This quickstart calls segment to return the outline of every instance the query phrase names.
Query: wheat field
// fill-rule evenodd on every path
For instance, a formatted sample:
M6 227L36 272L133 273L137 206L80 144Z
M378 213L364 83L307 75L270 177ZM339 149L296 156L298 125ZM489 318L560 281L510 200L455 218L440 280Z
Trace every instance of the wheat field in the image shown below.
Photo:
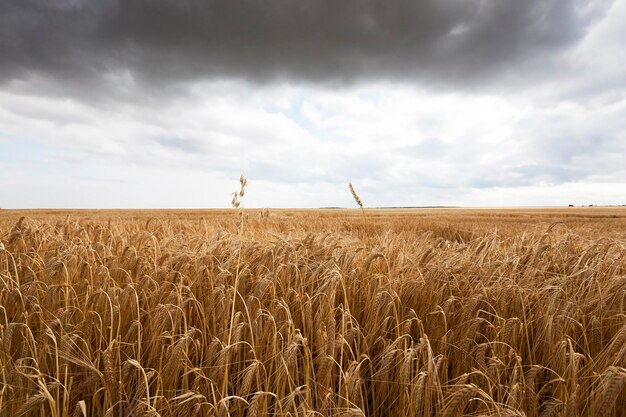
M39 416L415 416L626 416L626 208L571 208L524 210L273 210L149 211L0 211L0 417Z

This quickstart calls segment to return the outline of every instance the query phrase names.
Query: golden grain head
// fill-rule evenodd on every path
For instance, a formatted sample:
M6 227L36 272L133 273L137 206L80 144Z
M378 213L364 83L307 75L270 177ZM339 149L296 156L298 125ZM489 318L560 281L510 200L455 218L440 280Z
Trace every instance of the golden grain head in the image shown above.
M358 206L362 209L363 209L363 205L361 200L356 191L352 183L350 181L349 186L349 188L354 199Z

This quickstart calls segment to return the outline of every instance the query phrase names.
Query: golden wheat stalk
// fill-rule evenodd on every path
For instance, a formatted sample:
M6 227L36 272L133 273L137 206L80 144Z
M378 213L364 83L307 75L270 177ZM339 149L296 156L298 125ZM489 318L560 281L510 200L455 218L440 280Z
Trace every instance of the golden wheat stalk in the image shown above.
M363 210L363 204L354 187L352 183L350 181L349 184L349 188L354 199L360 208Z

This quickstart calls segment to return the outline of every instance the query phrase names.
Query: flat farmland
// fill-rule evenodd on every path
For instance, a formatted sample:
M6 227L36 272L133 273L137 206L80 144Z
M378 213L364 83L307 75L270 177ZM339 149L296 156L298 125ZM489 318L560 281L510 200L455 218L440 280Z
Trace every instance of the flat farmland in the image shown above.
M626 208L587 207L583 208L298 210L294 209L154 210L0 210L0 416L361 416L626 416Z

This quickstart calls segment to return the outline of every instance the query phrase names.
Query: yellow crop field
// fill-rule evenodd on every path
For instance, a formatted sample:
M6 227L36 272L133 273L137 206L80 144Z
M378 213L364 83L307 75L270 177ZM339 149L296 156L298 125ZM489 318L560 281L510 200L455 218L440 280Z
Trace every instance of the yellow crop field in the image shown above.
M245 210L99 211L0 211L0 417L42 416L389 416L626 416L626 208L592 208L549 209Z

